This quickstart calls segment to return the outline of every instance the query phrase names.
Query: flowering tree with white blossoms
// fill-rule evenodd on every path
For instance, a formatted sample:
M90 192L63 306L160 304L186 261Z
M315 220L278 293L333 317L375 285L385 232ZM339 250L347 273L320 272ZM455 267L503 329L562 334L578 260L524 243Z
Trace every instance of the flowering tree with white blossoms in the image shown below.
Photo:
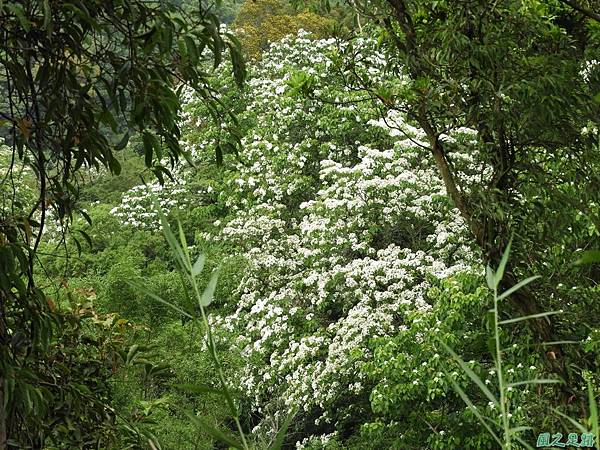
M375 99L386 101L386 92L410 94L420 83L389 71L390 59L373 39L357 38L350 42L332 39L312 40L304 31L274 44L250 70L247 88L237 91L231 78L221 77L214 97L238 112L217 126L205 120L207 109L192 91L186 90L182 143L199 169L182 166L175 169L179 184L167 185L158 196L167 210L184 204L174 202L180 194L192 212L210 208L211 223L196 230L195 248L218 249L245 261L242 280L227 298L220 298L210 318L220 345L243 358L242 371L231 375L241 388L249 424L257 442L270 442L289 410L298 410L288 441L306 449L331 448L360 431L374 448L425 445L429 448L486 448L492 445L486 433L472 433L473 417L452 390L444 372L454 363L440 349L439 338L470 357L469 364L491 384L492 361L484 355L486 336L479 323L489 307L489 293L480 286L482 269L471 226L448 193L448 185L431 159L431 136L403 109L382 109ZM452 177L464 198L484 200L481 190L497 170L481 145L481 133L458 121L435 137L452 169ZM114 213L129 225L156 230L156 216L143 208L149 197L138 187L127 193ZM507 380L537 376L540 360L530 352L515 348L507 367ZM523 389L511 399L532 403L533 392ZM534 410L516 408L514 420L524 421ZM215 160L224 166L206 175L203 171ZM199 180L203 187L199 195L186 187ZM497 412L483 404L484 414L495 419ZM537 187L523 182L528 199ZM483 208L495 208L498 203L482 201ZM242 150L236 156L234 144L240 138ZM463 383L459 369L449 375Z
M585 271L564 261L598 244L598 122L599 56L584 36L583 22L556 2L424 2L420 0L376 0L354 6L364 19L376 18L350 40L318 39L303 31L273 44L250 68L247 86L238 88L232 75L214 79L209 106L193 89L182 89L181 146L194 165L176 164L173 181L130 188L116 207L104 205L102 212L123 223L104 258L124 254L106 275L102 266L96 279L100 299L116 310L132 310L147 294L123 291L121 282L140 277L181 310L184 328L190 311L185 288L171 289L177 273L156 244L160 240L158 216L151 199L157 197L162 210L181 223L181 237L193 254L202 250L210 264L222 261L218 288L210 307L210 324L219 351L232 360L228 383L241 387L235 392L237 428L255 448L270 448L290 410L296 414L285 444L308 450L415 448L432 450L497 448L489 433L476 425L481 414L493 424L500 417L525 439L539 426L547 426L550 408L540 398L583 421L575 401L597 365L597 332L570 358L558 346L588 337L586 326L597 318L598 266ZM492 294L483 284L482 261L494 266L512 232L515 243L505 275ZM164 342L181 326L159 308L147 316L155 326L170 328ZM179 381L202 383L207 371L190 370L193 362L178 374ZM565 387L548 386L530 388L549 373L569 380ZM523 289L507 291L530 274L541 274L540 281ZM600 28L590 26L589 42L600 42ZM525 314L544 319L513 327ZM497 308L498 290L514 308ZM180 345L181 358L194 356L191 347ZM562 306L578 320L561 319ZM509 418L504 412L504 397L512 406ZM497 340L490 358L490 330ZM151 144L150 157L165 154ZM215 387L204 385L195 390L203 394ZM448 347L465 359L460 365ZM211 416L221 429L227 422ZM465 407L464 398L472 399L473 408ZM475 377L485 389L474 389ZM501 391L499 403L489 400Z
M400 116L383 118L372 102L364 101L365 93L344 84L344 70L339 60L340 48L348 44L330 40L311 41L302 33L273 45L260 64L251 68L245 111L240 114L240 122L250 124L239 160L227 159L232 166L226 187L218 198L229 210L214 232L200 232L200 237L208 243L225 240L249 261L249 267L230 305L236 305L233 314L213 318L213 323L230 332L247 363L238 380L262 419L254 430L269 435L278 429L274 426L290 407L301 407L301 426L317 435L326 435L351 416L367 412L369 389L364 385L360 367L373 357L367 345L371 338L393 334L406 326L405 315L416 311L425 314L431 307L426 294L434 278L443 278L474 265L474 257L464 238L464 222L448 201L442 181L426 163L422 132L403 122ZM367 70L374 79L384 83L383 60L372 41L362 39L354 43L363 56L355 70ZM204 159L215 143L215 131L208 129L202 133L190 133L191 146L197 158ZM294 96L294 78L311 79L317 99ZM460 143L471 138L471 130L461 130L447 140ZM197 128L193 114L187 113L191 129Z

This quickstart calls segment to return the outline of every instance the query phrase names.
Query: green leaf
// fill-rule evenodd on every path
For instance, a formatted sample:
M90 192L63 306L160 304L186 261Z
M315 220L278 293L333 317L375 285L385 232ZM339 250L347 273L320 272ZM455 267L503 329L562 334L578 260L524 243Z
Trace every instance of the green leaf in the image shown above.
M501 447L503 446L502 442L487 423L477 409L477 408L471 401L467 395L451 376L445 371L446 376L450 381L454 389L459 395L465 403L478 419L487 430L490 435L496 440Z
M30 31L31 23L27 17L26 18L25 12L22 5L18 3L11 3L6 5L6 9L15 15L19 21L21 25L26 32Z
M534 450L534 449L531 445L526 442L521 438L520 437L515 435L514 438L515 439L522 445L524 449L529 450ZM523 427L526 428L531 428L529 427Z
M586 251L582 253L579 257L573 264L576 265L584 265L596 263L600 263L600 250L589 250L591 251Z
M78 210L79 213L83 216L87 223L91 226L92 224L92 220L88 213L83 210Z
M473 382L475 382L482 392L495 406L499 406L498 400L496 398L486 386L483 382L461 358L444 342L440 341L442 345L452 356L459 364L464 372L469 376Z
M223 163L223 150L221 144L217 144L215 148L215 152L216 162L218 166L221 166Z
M496 289L498 287L504 275L505 270L508 259L512 244L512 237L511 237L503 254L501 260L494 276L494 281Z
M242 54L240 50L240 44L235 37L231 37L232 42L227 42L230 52L232 63L232 68L235 80L238 86L242 86L245 79L247 75L245 64Z
M237 441L234 437L227 434L211 425L204 420L198 417L190 411L185 411L185 413L195 425L204 430L214 438L221 442L225 443L236 449L244 450L241 443Z
M48 31L48 35L51 35L52 29L52 12L50 7L49 0L43 0L42 3L44 19L42 28Z
M78 239L74 237L73 236L73 241L75 244L77 249L78 255L79 256L81 256L82 252L82 248L80 243Z
M509 429L509 434L513 435L517 433L522 433L520 432L526 431L533 430L533 427L529 426L517 426L519 427L514 427Z
M200 394L209 393L223 395L223 391L219 389L207 385L201 384L175 384L174 387L183 391L195 394Z
M79 233L85 239L88 244L90 249L94 248L93 247L91 238L86 232L82 230L77 229L73 231L75 231Z
M194 41L190 36L185 36L184 38L186 50L188 56L192 64L196 65L198 62L199 58L199 54L198 49L195 42Z
M524 286L537 279L541 277L537 275L528 278L518 283L505 291L497 297L497 300L500 301L509 296Z
M515 323L527 320L540 318L549 316L564 313L561 311L549 311L551 312L546 312L519 317L511 319L509 319L498 322L499 325L503 325L508 324Z
M191 272L191 264L187 242L187 240L181 223L178 219L179 242L183 251L185 266Z
M154 195L153 198L153 203L159 217L163 231L163 233L174 255L179 266L182 271L187 272L187 266L185 263L186 259L182 249L174 234L171 229L166 217L163 212L157 199Z
M157 295L153 293L145 287L137 283L126 280L126 283L133 287L135 289L143 293L148 296L154 300L159 302L167 306L183 315L188 318L193 319L194 317L190 314L170 302L163 299Z
M217 283L219 273L219 269L215 269L212 274L208 284L203 293L201 299L201 305L204 307L208 306L212 303Z
M283 446L287 432L291 423L297 412L297 409L293 408L288 414L284 422L278 432L273 443L268 450L281 450Z
M154 147L152 138L154 138L152 134L148 132L144 132L142 136L143 145L144 149L145 160L145 164L148 168L152 166L153 156Z
M518 381L520 382L509 383L507 386L513 387L532 384L563 384L564 382L563 380L553 379L530 379L532 380Z
M131 365L135 358L139 352L139 345L135 344L130 347L130 348L127 355L125 363L127 365Z
M201 254L196 261L192 267L191 274L191 275L195 277L201 273L204 267L206 258L204 254Z
M592 432L596 438L596 448L598 449L600 446L599 425L598 416L598 409L595 397L593 385L589 379L587 380L588 392L588 404L590 412L590 420L591 424Z
M108 161L109 170L114 174L118 176L121 172L121 166L118 160L111 154Z
M489 288L493 290L495 287L495 275L492 269L488 264L486 267L486 282Z
M130 135L129 136L129 131L127 131L122 138L116 145L114 148L118 151L123 149L124 148L125 148L129 141Z
M555 408L553 408L553 411L560 416L567 420L581 433L587 433L588 431L585 427L575 420L574 419Z

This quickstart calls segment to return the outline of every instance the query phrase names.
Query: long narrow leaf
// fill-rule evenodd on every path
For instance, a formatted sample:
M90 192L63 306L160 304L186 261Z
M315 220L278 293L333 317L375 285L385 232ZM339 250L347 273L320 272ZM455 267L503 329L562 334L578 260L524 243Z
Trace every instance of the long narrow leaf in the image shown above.
M284 422L278 432L273 443L268 450L281 450L283 446L286 435L290 425L298 410L294 408L288 414Z
M526 442L521 438L519 436L515 435L514 437L523 447L524 448L528 450L534 450L534 449L531 445Z
M166 217L164 214L156 197L153 197L153 202L161 223L163 233L175 257L178 264L182 270L186 270L185 257L183 251L172 230L171 229Z
M580 341L568 340L563 340L561 341L550 341L541 343L540 345L545 346L565 345L566 344L581 344L581 342Z
M486 386L483 382L472 370L448 345L441 341L440 342L444 347L452 356L458 363L466 374L470 377L473 382L475 382L480 389L492 403L496 406L500 405L499 404L496 398Z
M528 278L516 284L510 288L508 289L498 296L497 300L500 301L512 294L524 286L537 279L541 276L537 275Z
M551 379L532 379L530 380L520 381L518 382L510 383L506 386L513 387L520 386L522 385L537 384L561 384L565 382L563 380Z
M562 313L562 311L549 311L551 312L546 312L519 317L511 319L509 319L498 322L499 325L503 325L508 324L515 323L527 320L545 317Z
M167 301L163 299L157 295L153 293L140 284L136 283L126 280L126 283L133 287L133 288L138 290L155 300L167 306L189 318L193 319L194 317L182 309Z
M489 288L493 290L495 287L495 274L492 268L488 265L487 267L486 265L486 281Z
M520 432L533 430L533 427L527 426L519 426L517 427L512 428L509 430L509 434L514 435L512 434L520 433Z
M184 254L186 267L191 272L192 265L190 260L188 247L187 242L187 240L180 221L178 221L179 239L180 244Z
M593 435L596 437L596 449L600 448L600 443L598 413L598 409L595 397L593 386L590 380L588 380L588 399L589 405L591 426Z
M515 347L512 346L501 349L504 354L505 353L513 351L517 348L522 348L520 349L539 346L553 346L560 345L575 344L579 344L582 342L578 341L563 340L561 341L551 341L539 343L529 344L520 344Z
M243 450L243 445L239 442L232 436L229 435L209 424L205 421L189 411L186 411L185 413L195 425L204 430L214 438L221 442L225 443L234 448L241 450Z
M202 271L204 267L206 258L204 254L201 254L196 261L192 267L191 273L193 277L199 275Z
M578 259L572 264L577 265L591 264L600 262L600 250L589 250L591 251L586 251L582 253Z
M201 299L201 305L205 307L210 305L212 303L218 279L218 269L215 269L212 274L208 284L203 293Z
M581 424L574 419L558 410L558 409L553 408L554 412L560 416L567 420L581 433L588 433L588 430Z
M494 279L495 287L498 287L504 275L505 270L509 255L512 243L512 237L511 237L504 252L498 267L494 275Z
M197 394L211 393L214 394L223 395L223 391L214 387L203 384L174 384L173 387L190 393Z
M457 383L451 378L447 372L445 372L451 383L454 389L459 395L465 403L471 410L493 438L496 440L501 447L504 446L502 442L487 423L474 405L470 400L467 395Z

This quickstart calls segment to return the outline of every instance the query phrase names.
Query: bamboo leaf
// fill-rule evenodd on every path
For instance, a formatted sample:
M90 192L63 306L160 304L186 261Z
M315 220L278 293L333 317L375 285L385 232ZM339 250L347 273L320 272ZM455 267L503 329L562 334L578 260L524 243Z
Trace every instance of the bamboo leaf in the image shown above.
M167 306L183 315L188 318L193 319L194 317L182 309L167 301L163 299L149 290L143 286L137 283L126 280L126 283L133 287L135 289L140 291L154 300L159 302Z
M496 289L498 287L504 275L505 270L509 255L512 244L512 236L502 256L501 260L494 276L494 281Z
M587 382L588 390L588 399L590 414L590 419L592 431L593 434L596 438L596 449L600 448L599 424L598 421L598 409L595 397L593 386L589 378Z
M200 274L202 271L204 267L206 258L204 254L201 254L196 261L192 267L191 273L194 277Z
M537 279L541 276L537 275L528 278L516 284L510 288L505 291L497 297L497 300L500 301L509 296L524 286Z
M565 382L563 380L553 379L532 379L530 380L520 381L518 382L510 383L506 386L513 387L520 386L522 385L537 384L561 384Z
M187 244L187 240L180 221L178 221L179 241L185 257L185 260L184 258L186 268L189 268L190 273L192 268L191 263L189 255L188 245Z
M215 269L212 274L210 280L201 297L201 305L205 307L210 305L212 303L218 279L218 269Z
M297 408L293 408L288 414L284 422L278 432L273 443L268 450L281 450L283 446L287 432L291 423L297 412Z
M459 395L465 403L478 419L487 430L490 435L495 439L498 444L502 447L503 443L486 422L483 417L459 385L451 378L447 372L445 372L446 376L450 381L454 389Z
M185 256L182 249L173 232L170 227L166 217L164 214L156 197L154 195L153 200L154 206L156 210L160 220L163 232L168 243L181 269L185 271L186 267L185 260Z
M588 264L599 263L600 261L600 250L589 250L591 251L586 251L582 253L579 257L573 264L576 265L584 265Z
M489 265L487 266L486 267L486 281L489 288L490 289L494 289L495 287L495 275L491 267Z
M26 17L24 9L22 5L17 3L18 4L7 4L5 8L16 16L24 30L27 32L31 29L31 23L27 17Z
M560 416L567 420L581 433L587 433L588 431L585 427L574 419L555 408L553 408L553 411Z
M515 439L522 445L524 449L530 450L534 450L534 448L533 447L518 436L515 435L514 438ZM523 427L526 428L531 428L529 427Z
M469 377L474 382L475 382L482 392L495 406L500 406L496 398L486 386L483 382L472 370L448 345L441 341L440 342L444 347L452 356L456 360L463 370Z
M514 434L519 433L524 431L528 431L533 429L533 427L527 426L519 426L517 427L512 428L509 430L509 434Z
M214 387L203 384L175 384L174 387L183 391L195 394L200 394L209 393L223 395L223 391Z
M561 314L563 312L561 311L549 311L551 312L547 312L523 316L511 319L509 319L498 322L499 325L503 325L508 324L515 323L523 321L528 320L545 317L553 315Z
M131 364L135 358L138 353L139 347L136 343L130 347L130 348L127 355L125 363L127 365L131 365Z
M186 411L185 413L195 425L204 430L214 438L233 447L233 448L243 450L242 444L238 442L235 438L229 435L211 425L204 420L198 417L190 411Z

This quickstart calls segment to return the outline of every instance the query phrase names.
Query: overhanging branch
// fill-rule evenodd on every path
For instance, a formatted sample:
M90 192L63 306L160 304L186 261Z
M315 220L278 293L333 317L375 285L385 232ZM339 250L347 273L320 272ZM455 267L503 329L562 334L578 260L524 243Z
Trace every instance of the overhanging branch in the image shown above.
M580 5L576 2L572 0L559 0L563 3L568 5L572 8L583 14L589 18L590 18L599 22L600 22L600 14L595 12Z

